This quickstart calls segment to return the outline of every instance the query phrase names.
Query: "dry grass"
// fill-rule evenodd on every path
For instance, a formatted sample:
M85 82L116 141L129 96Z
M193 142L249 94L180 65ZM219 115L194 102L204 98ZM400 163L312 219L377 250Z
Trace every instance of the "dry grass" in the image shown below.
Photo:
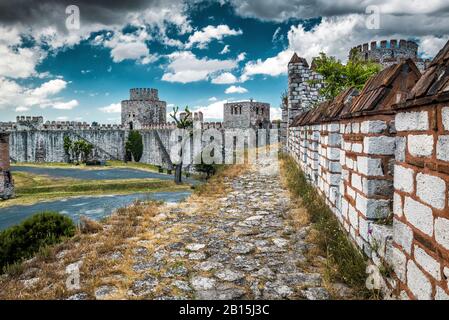
M57 246L44 248L32 259L24 263L19 271L0 281L0 299L62 299L77 292L68 292L66 286L67 275L64 268L70 264L82 260L80 275L83 291L89 294L91 299L96 286L104 283L104 279L110 279L109 284L114 285L124 290L123 279L131 281L135 276L131 273L131 249L144 233L155 224L152 219L159 211L160 203L136 203L132 206L119 210L105 221L101 231L96 223L88 222L90 233L99 230L95 233L84 234L80 232L73 238ZM36 277L40 280L33 286L26 289L22 280ZM123 255L123 259L115 261L109 258L110 253L119 252ZM124 278L117 278L118 274Z
M334 285L336 283L343 283L352 289L352 294L344 297L346 299L351 298L356 299L372 297L371 293L365 288L366 271L366 259L354 246L341 228L336 218L312 186L308 184L303 174L291 157L283 156L281 160L281 174L284 184L291 194L291 198L294 203L295 208L292 212L292 216L297 226L303 226L311 223L312 228L306 240L313 245L307 256L312 267L318 267L324 275L325 285L334 298L340 298Z
M169 211L170 207L157 202L146 203L136 203L129 207L120 209L100 224L92 221L85 221L86 226L84 232L78 232L74 237L59 245L43 249L36 257L11 269L11 274L4 278L0 278L0 299L63 299L79 292L87 293L89 299L94 299L95 290L100 286L109 285L116 287L118 291L107 299L129 299L128 290L134 281L142 278L142 274L134 271L132 267L135 263L133 250L138 247L145 247L150 252L154 252L170 242L175 242L183 233L181 229L187 227L193 231L197 226L179 225L161 225ZM223 181L240 175L249 168L245 166L230 166L223 169L202 187L201 195L193 195L185 202L175 205L182 215L203 215L206 219L214 214L215 203L212 199L226 192ZM81 289L77 291L68 291L66 284L68 277L66 273L66 265L82 261L80 271ZM183 263L188 268L190 261L175 261L163 266L163 270L155 271L149 270L145 275L152 274L162 280L157 288L156 294L167 289L167 283L159 276L174 265ZM33 286L28 288L24 286L23 279L40 278ZM121 254L121 259L111 259L111 254ZM171 294L176 294L176 288Z

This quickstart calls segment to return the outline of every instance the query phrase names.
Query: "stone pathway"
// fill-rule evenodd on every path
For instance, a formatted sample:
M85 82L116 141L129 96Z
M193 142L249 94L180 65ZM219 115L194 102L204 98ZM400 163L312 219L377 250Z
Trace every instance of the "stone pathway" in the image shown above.
M305 253L310 245L305 242L309 227L297 230L292 227L288 214L289 208L289 194L281 185L278 168L268 163L259 163L246 173L236 179L224 181L230 191L227 195L203 206L198 211L193 202L182 209L179 205L167 206L154 219L160 221L152 234L157 235L149 240L140 240L141 247L134 248L132 259L132 270L140 275L138 279L129 284L127 294L128 298L164 299L329 299L329 294L322 286L322 278L319 273L307 272L299 266L307 263ZM102 285L94 292L97 299L113 297L117 287Z

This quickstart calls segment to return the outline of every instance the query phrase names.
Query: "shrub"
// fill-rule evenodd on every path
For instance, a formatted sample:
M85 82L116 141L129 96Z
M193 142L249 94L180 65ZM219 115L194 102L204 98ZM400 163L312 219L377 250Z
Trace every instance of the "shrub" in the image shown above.
M44 247L61 242L64 238L74 236L76 228L71 219L58 213L50 212L44 212L32 216L18 225L8 228L0 233L0 270L3 271L10 265L19 262L32 256Z

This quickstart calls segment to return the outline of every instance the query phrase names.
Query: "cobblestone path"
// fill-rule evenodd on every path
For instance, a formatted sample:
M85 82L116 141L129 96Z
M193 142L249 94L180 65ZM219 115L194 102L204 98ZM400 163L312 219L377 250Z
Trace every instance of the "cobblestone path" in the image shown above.
M304 254L309 246L305 241L309 226L297 231L293 228L288 216L289 204L289 195L281 185L278 168L274 165L260 163L242 176L224 182L230 191L227 195L203 206L199 213L194 203L172 206L166 206L160 214L154 218L159 222L154 234L159 236L151 240L143 240L139 242L142 246L134 249L132 269L142 276L129 285L127 293L129 297L156 299L308 299L328 299L330 294L322 287L322 276L318 273L305 272L300 266L306 262ZM114 287L102 286L95 291L96 298L105 298L114 294ZM148 250L149 246L155 250Z

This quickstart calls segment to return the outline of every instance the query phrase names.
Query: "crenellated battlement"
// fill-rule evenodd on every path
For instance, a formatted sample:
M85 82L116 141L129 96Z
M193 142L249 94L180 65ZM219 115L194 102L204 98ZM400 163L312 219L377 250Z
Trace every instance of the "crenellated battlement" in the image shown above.
M159 101L158 92L158 90L153 88L134 88L130 89L130 100L148 100Z
M412 59L420 70L422 72L425 70L430 61L421 59L418 55L418 45L415 41L400 39L401 40L392 39L390 40L372 41L372 42L359 45L355 47L350 51L349 56L355 53L359 55L363 59L367 61L371 60L380 64L385 68L407 59Z
M363 44L357 46L353 48L359 52L364 53L369 51L382 50L387 49L392 50L397 49L408 50L416 55L418 50L418 44L414 41L407 40L401 39L399 41L395 39L390 40L372 41L373 42Z

